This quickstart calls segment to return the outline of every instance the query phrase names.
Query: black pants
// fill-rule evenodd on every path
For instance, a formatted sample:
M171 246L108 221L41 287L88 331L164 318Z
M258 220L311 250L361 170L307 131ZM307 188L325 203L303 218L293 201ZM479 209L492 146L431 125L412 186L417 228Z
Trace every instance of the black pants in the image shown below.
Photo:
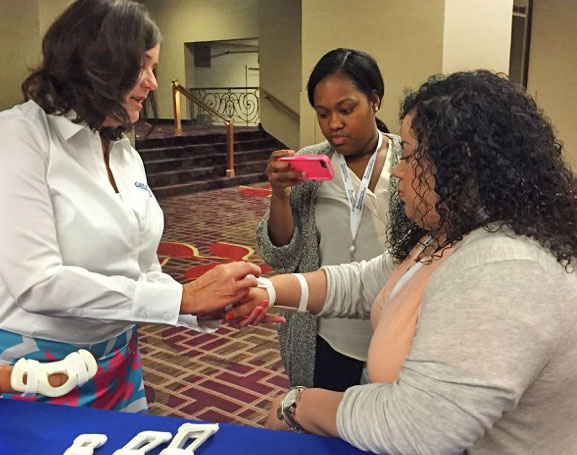
M316 339L316 356L314 374L314 387L318 387L335 391L343 391L352 386L360 384L364 362L346 356L336 351L321 337L317 334Z

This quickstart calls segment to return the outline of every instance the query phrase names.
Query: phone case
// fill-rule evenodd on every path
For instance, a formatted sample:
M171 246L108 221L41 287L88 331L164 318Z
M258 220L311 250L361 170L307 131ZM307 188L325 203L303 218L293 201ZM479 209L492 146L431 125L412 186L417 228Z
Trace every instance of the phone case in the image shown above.
M295 170L307 173L307 179L316 180L331 180L334 176L334 171L329 158L325 155L295 155L291 156L287 156L279 158L280 161L288 161L291 167Z

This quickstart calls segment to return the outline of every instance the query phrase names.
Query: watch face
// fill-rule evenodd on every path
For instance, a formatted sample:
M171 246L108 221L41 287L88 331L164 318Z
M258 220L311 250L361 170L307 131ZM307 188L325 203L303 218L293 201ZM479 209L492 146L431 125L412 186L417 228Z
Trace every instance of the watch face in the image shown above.
M285 396L283 400L283 405L287 406L287 407L292 405L295 401L299 391L298 389L290 389Z

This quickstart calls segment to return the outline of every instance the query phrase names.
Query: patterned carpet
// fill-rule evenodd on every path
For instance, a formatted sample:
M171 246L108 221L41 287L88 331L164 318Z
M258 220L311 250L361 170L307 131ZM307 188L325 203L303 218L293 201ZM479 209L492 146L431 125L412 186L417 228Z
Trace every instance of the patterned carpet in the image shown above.
M152 414L164 415L257 426L263 425L272 399L287 388L288 383L278 351L276 332L273 326L250 327L240 331L224 325L214 334L204 334L188 329L148 325L143 325L140 331L140 343L149 408ZM254 251L254 228L268 206L269 190L261 184L253 187L238 187L167 198L161 201L165 216L165 231L159 251L159 257L165 271L181 282L190 281L217 264L242 259L257 263L268 274L271 270Z

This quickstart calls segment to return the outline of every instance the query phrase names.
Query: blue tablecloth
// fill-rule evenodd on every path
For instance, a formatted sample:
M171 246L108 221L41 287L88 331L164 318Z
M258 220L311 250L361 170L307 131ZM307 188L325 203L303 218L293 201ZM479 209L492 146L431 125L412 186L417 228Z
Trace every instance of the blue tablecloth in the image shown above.
M95 451L94 455L111 455L116 450L122 447L138 433L145 430L168 431L175 435L180 425L189 421L178 418L143 415L39 403L7 400L0 399L0 455L61 455L79 434L88 433L105 433L108 437L107 443ZM353 455L366 453L355 448L339 439L226 424L220 424L220 430L195 451L196 455L233 455L240 454L263 455L321 455L326 454ZM157 455L168 443L149 452L150 455Z

